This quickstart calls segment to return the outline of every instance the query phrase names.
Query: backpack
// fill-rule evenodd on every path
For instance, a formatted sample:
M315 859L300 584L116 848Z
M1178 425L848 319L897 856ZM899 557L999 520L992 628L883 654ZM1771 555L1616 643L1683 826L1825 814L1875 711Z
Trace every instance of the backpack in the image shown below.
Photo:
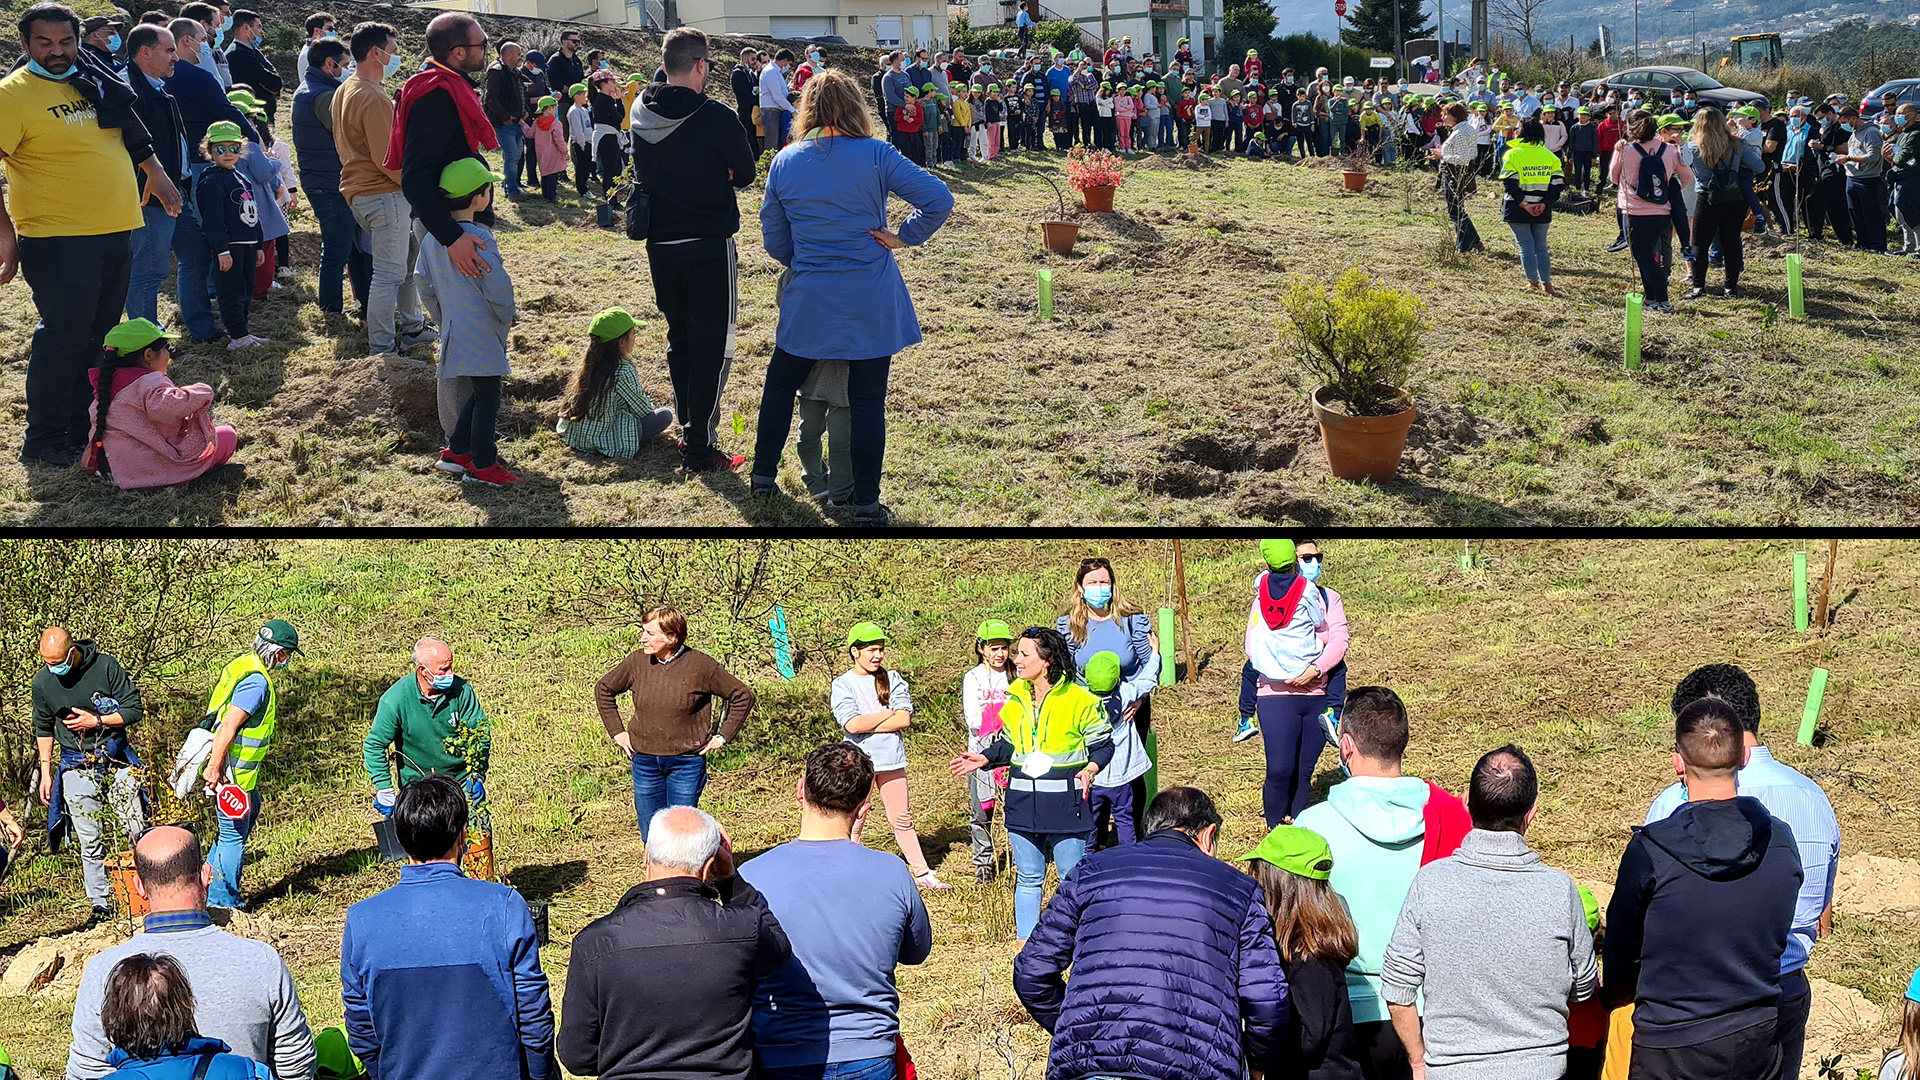
M1668 177L1663 158L1663 150L1650 155L1639 143L1633 143L1633 149L1639 154L1638 175L1634 193L1641 201L1663 206L1668 203L1667 183Z
M1731 156L1712 169L1704 195L1705 201L1714 206L1729 205L1746 202L1738 181L1740 160L1737 154Z

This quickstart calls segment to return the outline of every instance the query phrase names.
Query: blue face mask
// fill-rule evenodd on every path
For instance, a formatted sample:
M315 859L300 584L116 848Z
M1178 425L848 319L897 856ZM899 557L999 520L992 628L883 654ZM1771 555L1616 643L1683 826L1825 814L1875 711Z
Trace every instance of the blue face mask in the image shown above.
M1083 596L1088 605L1097 609L1104 609L1110 604L1112 597L1112 587L1108 585L1084 585L1083 590Z
M1890 123L1883 123L1879 125L1879 130L1885 135L1891 134L1893 130L1893 125Z
M403 57L396 55L390 57L383 74L384 78L391 78L398 75L402 71Z
M60 81L72 78L79 70L78 65L70 62L68 68L64 73L56 75L45 68L36 60L29 60L28 69L33 73L45 78Z
M215 31L215 42L216 46L223 44L226 37L226 28L224 25Z
M1839 126L1841 131L1851 133L1855 130L1853 124L1841 123Z
M1309 560L1302 559L1299 563L1299 574L1310 582L1316 582L1321 574L1322 563L1319 559Z
M48 665L48 671L56 676L63 676L67 674L71 671L71 665L64 661L62 663L54 665Z
M1896 127L1903 127L1907 125L1908 119L1907 115L1903 114L1895 115L1893 122Z
M1797 130L1805 126L1805 121L1798 118L1789 119L1789 124L1790 128Z
M108 40L108 52L116 52L122 47L122 38L117 34L111 34Z
M444 691L452 688L455 680L453 673L449 672L443 675L434 677L429 681L432 688L438 691Z

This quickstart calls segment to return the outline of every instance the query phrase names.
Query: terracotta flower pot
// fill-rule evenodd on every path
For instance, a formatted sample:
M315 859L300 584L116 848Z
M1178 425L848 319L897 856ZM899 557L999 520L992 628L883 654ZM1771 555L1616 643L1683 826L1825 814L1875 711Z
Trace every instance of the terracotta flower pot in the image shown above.
M477 834L470 832L467 847L462 860L462 868L467 877L479 880L494 881L493 833L489 831Z
M104 863L109 873L113 896L133 920L143 918L150 910L146 899L134 887L137 871L131 855L122 855L108 858Z
M1343 174L1343 185L1345 190L1352 192L1362 192L1365 187L1367 175L1364 171L1352 170L1345 170Z
M1076 244L1079 227L1076 223L1051 220L1041 222L1046 246L1051 253L1063 255L1070 254Z
M1100 185L1086 188L1082 191L1084 206L1087 211L1093 213L1107 213L1113 211L1115 187L1110 185Z
M1338 477L1349 480L1369 480L1382 484L1395 478L1404 450L1408 432L1417 415L1413 400L1403 391L1396 391L1406 408L1387 416L1367 417L1353 416L1339 409L1328 395L1328 389L1324 386L1315 390L1310 400L1312 411L1321 428L1329 469Z

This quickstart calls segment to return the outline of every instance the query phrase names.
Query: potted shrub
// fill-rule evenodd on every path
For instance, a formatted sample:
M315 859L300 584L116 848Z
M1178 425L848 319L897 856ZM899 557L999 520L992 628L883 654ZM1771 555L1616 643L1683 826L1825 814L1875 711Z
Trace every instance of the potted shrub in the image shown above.
M1357 149L1343 156L1343 187L1348 192L1364 192L1367 176L1366 166L1371 160L1370 153Z
M1121 159L1114 153L1082 145L1074 147L1069 151L1067 169L1071 188L1082 194L1085 209L1092 213L1112 212L1115 189L1123 183Z
M1077 223L1065 220L1066 212L1063 194L1051 177L1040 175L1055 189L1059 219L1043 219L1041 223L1045 244L1050 252L1062 255L1070 254L1076 244L1079 227Z
M1365 272L1355 267L1341 276L1331 287L1296 278L1282 298L1282 311L1298 361L1318 383L1309 402L1320 427L1330 470L1342 479L1386 482L1395 476L1416 411L1411 396L1403 387L1412 370L1423 329L1420 302L1408 294L1374 284Z

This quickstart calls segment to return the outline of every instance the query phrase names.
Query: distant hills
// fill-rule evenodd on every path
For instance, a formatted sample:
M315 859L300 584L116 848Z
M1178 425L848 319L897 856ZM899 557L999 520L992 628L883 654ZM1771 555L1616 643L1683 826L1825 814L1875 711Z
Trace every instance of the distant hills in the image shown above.
M1785 52L1788 63L1824 67L1843 71L1864 63L1871 53L1877 62L1884 59L1897 64L1903 56L1911 74L1920 77L1920 28L1894 23L1869 24L1861 20L1848 22L1804 39L1786 44Z

